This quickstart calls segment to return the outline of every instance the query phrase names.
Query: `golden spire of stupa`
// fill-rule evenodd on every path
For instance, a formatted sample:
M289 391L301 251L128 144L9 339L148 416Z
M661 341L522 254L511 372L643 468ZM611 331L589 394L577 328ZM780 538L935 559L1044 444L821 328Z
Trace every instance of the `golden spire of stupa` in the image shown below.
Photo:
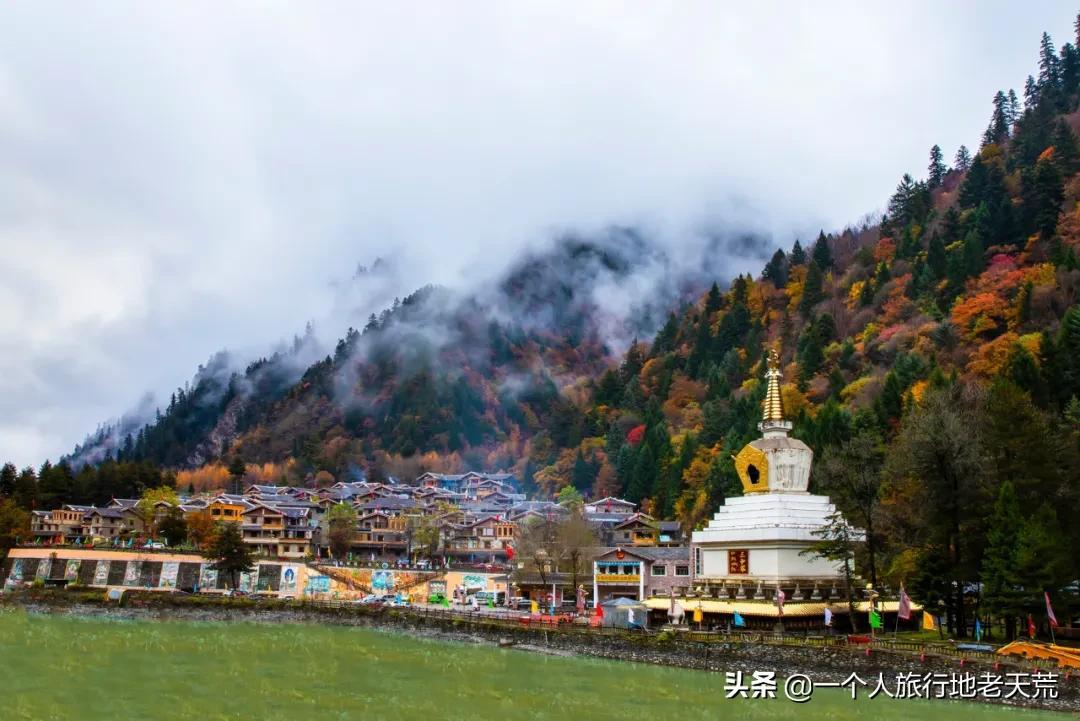
M766 373L767 385L767 391L763 403L763 423L781 422L785 420L780 384L781 377L780 362L778 352L774 349L769 352L768 369Z

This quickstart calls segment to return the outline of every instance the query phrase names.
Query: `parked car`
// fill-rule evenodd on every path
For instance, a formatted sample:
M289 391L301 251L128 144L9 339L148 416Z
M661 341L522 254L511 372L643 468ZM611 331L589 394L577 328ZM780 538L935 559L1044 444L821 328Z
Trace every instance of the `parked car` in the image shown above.
M165 544L159 541L148 541L143 547L144 549L161 550L166 548Z

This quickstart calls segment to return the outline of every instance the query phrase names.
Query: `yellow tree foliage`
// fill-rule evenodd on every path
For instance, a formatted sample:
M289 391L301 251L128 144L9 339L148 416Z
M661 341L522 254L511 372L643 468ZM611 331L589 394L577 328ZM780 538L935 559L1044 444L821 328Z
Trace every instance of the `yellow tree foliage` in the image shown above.
M986 379L993 378L1001 372L1013 346L1018 341L1018 336L1012 332L1007 332L988 342L979 345L973 354L967 365L967 371L974 376Z
M176 473L176 486L185 492L191 486L196 492L219 491L227 489L231 476L226 467L219 463L211 463L192 470L182 470Z

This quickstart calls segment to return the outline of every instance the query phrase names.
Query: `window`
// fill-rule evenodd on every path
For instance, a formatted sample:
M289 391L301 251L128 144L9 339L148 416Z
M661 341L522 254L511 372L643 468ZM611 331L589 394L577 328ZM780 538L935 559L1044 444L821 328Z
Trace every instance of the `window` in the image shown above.
M659 564L652 564L652 576L666 576L666 566Z
M689 565L675 565L675 576L689 576Z
M694 550L695 575L700 576L702 575L702 564L701 547L695 547Z

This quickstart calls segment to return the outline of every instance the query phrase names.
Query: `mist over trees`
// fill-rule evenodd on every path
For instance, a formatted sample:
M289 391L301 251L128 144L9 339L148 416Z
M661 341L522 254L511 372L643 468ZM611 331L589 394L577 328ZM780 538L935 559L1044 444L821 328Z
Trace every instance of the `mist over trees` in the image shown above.
M362 477L410 479L421 471L512 470L529 493L549 497L625 497L656 517L679 520L687 530L699 527L726 498L742 493L731 458L758 433L767 347L779 349L784 376L783 401L795 431L817 454L811 490L830 495L844 515L868 534L853 552L853 570L875 583L906 587L917 601L943 612L951 632L962 637L976 616L998 618L1014 633L1017 619L1037 610L1044 590L1065 613L1080 607L1073 582L1080 577L1080 480L1080 140L1080 56L1073 41L1056 50L1047 34L1025 88L994 93L982 142L948 153L936 144L929 149L925 177L903 172L879 222L817 235L762 254L761 276L739 275L728 286L702 281L690 298L663 291L618 318L631 319L614 334L599 321L612 318L600 289L664 264L638 234L619 231L612 242L569 239L552 254L532 256L514 268L495 292L460 298L438 288L423 288L346 333L333 350L304 365L309 340L233 374L226 364L207 366L154 420L129 436L101 463L44 463L39 470L4 466L0 481L9 535L22 521L11 509L49 509L61 503L102 503L165 485L187 492L259 481L324 485ZM530 530L519 556L542 574L540 559L555 547L559 530L553 522Z

